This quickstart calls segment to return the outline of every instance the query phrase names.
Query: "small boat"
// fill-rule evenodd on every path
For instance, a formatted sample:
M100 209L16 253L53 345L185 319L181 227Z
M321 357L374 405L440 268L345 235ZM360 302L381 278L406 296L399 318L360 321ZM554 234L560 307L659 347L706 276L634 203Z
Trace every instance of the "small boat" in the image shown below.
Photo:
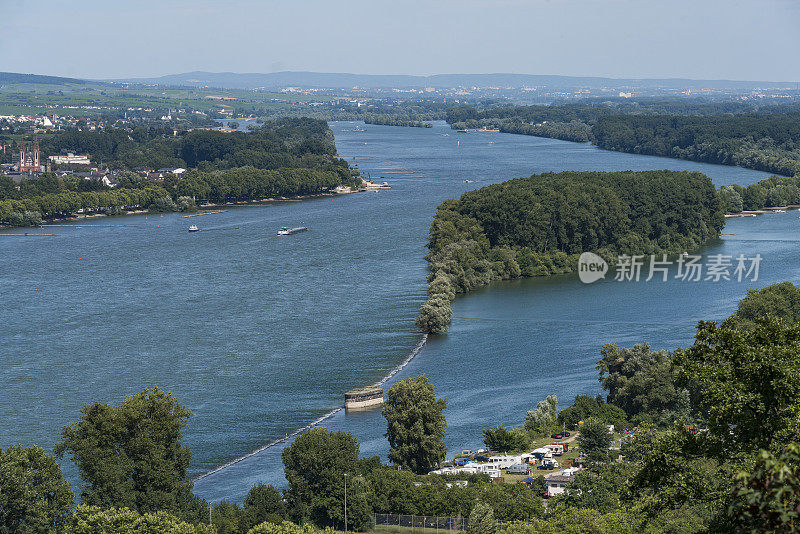
M475 181L473 180L466 179L462 181L464 182L462 183L472 183Z
M291 235L309 230L308 227L299 227L293 228L285 227L281 227L277 233L278 236L287 235Z
M357 126L351 131L358 132L364 132L367 131L363 128L361 128Z
M362 187L368 190L388 190L392 187L385 181L379 184L372 181L373 180L365 181L362 180Z
M459 129L455 131L458 133L468 133L468 130L466 129Z
M194 225L191 225L188 229L189 232L195 232L199 231L199 230L198 226Z
M780 210L775 210L774 213L786 213L786 211L784 210L778 209Z

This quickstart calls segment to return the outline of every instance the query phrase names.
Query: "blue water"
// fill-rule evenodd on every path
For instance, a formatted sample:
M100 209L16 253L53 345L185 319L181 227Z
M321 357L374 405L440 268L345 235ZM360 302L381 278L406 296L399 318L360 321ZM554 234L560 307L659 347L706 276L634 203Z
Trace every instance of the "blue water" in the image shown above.
M375 177L385 174L393 190L231 209L226 213L185 219L178 214L96 219L83 228L54 227L39 231L54 237L0 237L3 336L0 340L0 446L36 443L51 450L63 426L78 420L81 405L94 401L113 403L152 384L171 391L194 413L184 436L193 453L191 472L196 477L286 435L341 406L344 390L377 382L405 359L422 338L412 323L426 290L425 242L435 208L441 201L490 183L551 170L689 169L704 172L718 184L757 182L767 174L743 169L603 151L589 145L517 135L484 133L457 134L440 122L432 130L365 125L366 132L352 132L355 123L332 123L339 153ZM628 345L643 341L668 349L690 344L696 320L729 315L747 288L800 277L796 212L729 221L722 240L703 253L763 254L761 277L756 283L620 283L607 280L587 286L570 276L497 283L456 300L450 333L432 337L413 360L389 382L425 372L449 403L447 444L452 452L479 446L483 428L497 423L516 424L545 396L554 392L567 405L576 393L599 391L594 363L604 342ZM258 480L284 486L279 444L198 481L194 489L203 497L240 499ZM355 433L365 454L387 455L384 422L378 411L355 414L336 413L321 424ZM278 226L309 226L311 231L286 238L273 237ZM62 465L73 483L78 476L68 459ZM196 223L202 231L189 235L187 225Z

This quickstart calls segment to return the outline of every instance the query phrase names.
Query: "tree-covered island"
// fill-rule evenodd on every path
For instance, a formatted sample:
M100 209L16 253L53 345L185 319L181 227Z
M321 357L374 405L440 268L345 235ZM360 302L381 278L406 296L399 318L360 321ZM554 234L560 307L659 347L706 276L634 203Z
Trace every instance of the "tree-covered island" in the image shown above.
M416 323L425 331L437 334L448 329L451 313L450 304L456 295L497 280L568 273L575 269L580 253L590 251L609 259L618 254L677 254L691 250L719 236L724 223L724 214L719 196L709 178L700 173L670 171L620 172L573 172L549 173L511 180L465 193L460 199L448 199L439 206L431 226L428 245L429 276L428 299L421 307Z

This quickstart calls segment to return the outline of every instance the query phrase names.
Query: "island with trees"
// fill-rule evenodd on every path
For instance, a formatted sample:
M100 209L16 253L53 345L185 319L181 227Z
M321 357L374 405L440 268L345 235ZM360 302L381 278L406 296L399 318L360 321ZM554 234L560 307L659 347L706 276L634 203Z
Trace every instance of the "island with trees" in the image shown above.
M448 329L451 313L450 304L458 293L463 293L496 280L570 273L576 268L578 256L584 252L593 252L607 258L622 254L677 254L694 249L719 236L725 221L721 201L709 178L700 173L668 171L620 172L573 172L549 173L511 180L465 193L460 199L445 200L438 208L430 230L427 258L429 262L428 299L421 307L416 323L427 333L440 333Z

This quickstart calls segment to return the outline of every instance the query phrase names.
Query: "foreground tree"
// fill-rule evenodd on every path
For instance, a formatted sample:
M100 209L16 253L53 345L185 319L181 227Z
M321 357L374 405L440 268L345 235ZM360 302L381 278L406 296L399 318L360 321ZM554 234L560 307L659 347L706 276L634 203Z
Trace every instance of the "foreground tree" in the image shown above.
M609 448L612 443L612 436L606 424L599 420L591 419L580 426L580 432L577 438L581 451L585 453L589 463L595 465L605 462L609 456Z
M319 526L334 526L338 528L344 528L344 495L345 473L348 477L348 513L349 527L358 528L366 526L372 511L365 508L367 495L357 490L357 481L360 473L359 444L352 434L315 427L299 436L282 454L286 478L289 483L289 488L286 495L293 518L300 522L309 518Z
M627 415L635 421L642 421L665 425L669 425L676 416L688 416L691 406L689 390L679 385L677 380L680 370L667 351L651 351L649 344L639 344L631 348L621 348L614 344L605 344L601 352L602 357L597 363L601 385L608 393L606 401L622 408Z
M30 534L54 531L62 527L72 506L73 496L68 482L63 479L60 465L40 448L35 446L24 448L19 445L0 450L0 532L11 534Z
M467 530L467 534L495 534L497 530L497 524L494 517L494 513L491 507L484 503L479 501L474 506L469 516Z
M446 422L443 412L447 403L445 399L436 399L434 387L424 375L413 378L409 378L393 385L388 391L387 400L383 408L383 414L387 421L387 436L391 449L389 455L390 461L417 474L426 473L444 460L446 449L443 439L446 429Z
M684 367L686 379L700 385L699 402L706 411L711 432L721 440L723 455L753 454L762 449L776 450L797 437L800 417L800 323L786 324L773 316L756 320L752 329L744 329L725 324L719 327L715 322L702 322L698 325L695 345L676 356Z
M750 329L755 328L756 320L770 316L774 316L788 325L800 321L800 289L790 282L784 282L775 284L757 290L751 289L747 291L747 296L739 302L737 312L732 315L726 322L738 327Z
M118 406L96 403L83 407L80 421L63 429L61 442L56 445L57 455L70 454L77 465L83 481L81 499L84 504L106 507L126 507L144 514L161 510L178 514L194 507L196 499L191 493L192 485L187 475L191 452L182 443L182 430L186 425L190 412L178 403L172 395L153 387L125 399Z
M244 501L242 523L248 529L265 522L280 524L286 519L287 515L286 505L280 492L273 486L260 483L250 489Z
M163 511L145 514L141 514L126 508L119 509L115 508L103 509L98 507L84 505L79 507L71 514L64 530L65 534L216 534L217 530L212 526L201 524L192 524L182 521L178 518Z
M791 442L778 456L765 451L761 451L751 472L740 472L736 477L732 502L728 510L729 515L736 528L743 532L762 533L792 533L800 531L800 446Z

